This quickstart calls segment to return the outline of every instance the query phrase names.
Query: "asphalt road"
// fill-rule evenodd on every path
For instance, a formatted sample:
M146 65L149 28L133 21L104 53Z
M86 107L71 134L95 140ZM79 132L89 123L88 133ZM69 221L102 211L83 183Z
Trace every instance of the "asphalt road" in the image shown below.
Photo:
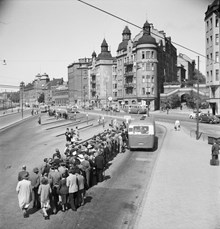
M64 136L56 137L64 132L67 127L74 127L74 123L71 125L66 122L67 126L58 127L54 129L46 130L50 124L39 126L37 122L37 117L33 117L25 122L6 130L0 134L0 168L1 176L0 180L1 184L0 189L0 207L1 211L0 218L0 228L63 228L73 228L90 229L94 228L101 229L133 228L137 213L144 194L148 188L155 163L162 146L166 131L165 127L157 125L158 147L157 151L137 151L120 154L114 159L105 174L106 180L90 189L87 193L86 204L75 212L69 211L64 213L59 211L57 215L52 215L49 221L44 221L40 211L32 212L28 219L24 219L18 205L17 195L15 189L17 182L17 174L24 163L29 171L36 166L40 166L44 157L51 157L54 152L55 148L63 149L65 141ZM195 120L189 120L188 116L176 114L163 115L159 114L155 116L156 121L173 122L178 118L185 127L192 129L195 124ZM89 137L102 130L102 126L84 130L80 132L83 136ZM200 129L206 131L211 131L214 133L219 130L219 125L200 124ZM43 123L51 122L51 118L45 116L42 118ZM64 120L61 124L65 124Z
M95 228L131 228L135 221L135 217L144 194L149 183L154 164L156 160L164 136L165 130L162 126L157 126L157 135L159 139L159 148L155 152L151 151L146 151L128 152L118 155L112 162L105 174L107 180L91 188L87 193L86 204L75 212L69 211L64 213L59 211L57 215L52 215L49 221L44 220L40 211L30 211L30 218L24 219L18 205L17 195L15 189L17 182L17 174L24 163L29 171L36 166L40 166L44 157L51 157L55 148L64 148L65 139L64 136L56 137L60 133L64 132L66 127L60 127L47 131L46 126L39 126L37 123L37 117L36 117L0 133L1 140L0 145L1 152L0 157L1 178L0 194L1 192L0 205L1 212L0 219L0 228L63 228L79 228L83 229L88 228L90 229ZM87 137L92 136L96 133L102 131L102 126L90 128L79 133ZM49 121L49 117L45 117L43 121Z

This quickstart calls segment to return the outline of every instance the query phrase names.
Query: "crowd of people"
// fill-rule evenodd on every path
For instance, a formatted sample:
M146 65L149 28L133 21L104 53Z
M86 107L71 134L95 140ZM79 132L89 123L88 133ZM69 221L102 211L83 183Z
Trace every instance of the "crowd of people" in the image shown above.
M79 142L79 131L77 126L75 130L67 128L65 135L66 139L66 143L63 152L62 152L57 148L51 158L44 158L44 165L39 168L34 168L32 172L28 173L26 166L22 166L22 170L18 174L18 183L16 189L18 195L19 205L23 212L23 216L28 218L28 209L32 203L34 208L41 209L45 219L49 219L49 214L55 214L60 210L64 212L69 209L76 211L80 206L84 205L86 197L86 190L105 179L104 172L108 167L111 160L119 153L125 152L128 137L125 123L122 123L122 125L106 130L102 133L94 136L89 140L83 142Z

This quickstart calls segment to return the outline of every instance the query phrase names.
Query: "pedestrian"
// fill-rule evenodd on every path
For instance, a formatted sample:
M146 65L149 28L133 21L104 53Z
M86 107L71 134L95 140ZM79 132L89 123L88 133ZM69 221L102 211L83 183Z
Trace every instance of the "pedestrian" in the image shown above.
M71 142L71 134L69 130L69 128L67 128L65 133L66 139L67 142Z
M51 200L52 200L51 203L53 208L53 212L55 215L58 211L58 205L59 197L57 191L57 190L59 186L61 178L62 178L60 172L58 170L58 166L56 163L53 168L52 166L51 169L51 170L48 176L48 178L50 182L52 191L51 196L52 197Z
M32 194L33 208L38 208L36 209L40 208L40 205L38 193L38 189L40 184L40 179L39 170L36 166L36 168L34 168L32 173L30 173L30 175L29 179L31 182L32 190Z
M28 180L29 176L29 174L30 173L27 172L23 173L21 178L23 178L17 184L16 190L18 194L19 207L20 207L23 213L24 218L27 218L28 216L27 210L31 202L32 198L32 194L31 181Z
M82 206L84 205L85 189L85 179L80 170L81 169L76 168L75 172L76 172L77 179L78 185L78 192L77 201L78 207Z
M41 167L40 172L41 170L41 175L44 176L44 174L49 174L50 170L50 166L51 167L49 164L49 162L48 158L44 158L44 165Z
M50 186L50 185L46 176L44 176L41 181L41 183L38 190L38 194L40 195L41 208L42 208L43 215L45 219L45 220L49 219L48 211L50 208L50 193L52 192Z
M60 197L61 207L62 205L62 210L63 212L67 210L68 210L67 202L68 194L68 188L66 182L66 173L63 173L62 175L62 179L60 181L58 189L58 193Z
M71 170L70 168L69 175L66 180L66 183L69 190L68 189L69 193L69 200L70 206L73 211L74 211L78 210L76 208L77 204L76 200L77 202L77 195L78 189L77 178L75 174L75 172L72 168Z
M214 140L211 150L212 154L212 159L214 160L218 160L218 156L220 148L219 144L218 144L217 140Z
M98 151L98 155L95 158L95 165L97 178L97 182L102 182L104 178L103 175L105 164L104 158L102 154L102 152Z
M21 181L22 180L24 175L25 175L27 172L29 176L29 174L26 170L26 165L24 165L23 164L22 169L18 174L18 181Z
M174 125L174 129L177 131L181 130L180 129L180 121L178 120L176 120Z

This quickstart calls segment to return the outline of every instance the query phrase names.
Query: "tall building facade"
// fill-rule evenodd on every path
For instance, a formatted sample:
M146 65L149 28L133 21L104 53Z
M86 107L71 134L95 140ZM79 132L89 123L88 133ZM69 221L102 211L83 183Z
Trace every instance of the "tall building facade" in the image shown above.
M90 86L89 95L90 93L90 99L92 104L96 104L97 107L109 106L109 104L112 100L113 94L113 73L114 59L111 54L111 53L108 49L108 45L105 39L104 39L101 45L101 52L100 52L97 57L95 52L93 52L92 57L92 59L89 70Z
M88 73L89 67L91 63L92 58L82 58L75 62L73 63L68 66L68 76L69 96L69 103L72 105L78 104L76 105L82 106L89 101L89 97L88 90L89 92L90 81Z
M207 10L205 13L205 26L206 46L206 82L209 88L209 98L210 96L209 102L212 109L212 113L215 114L220 114L220 78L219 74L220 66L219 59L220 47L219 42L220 28L219 24L220 12L219 14L220 8L220 0L216 0L211 4L209 5Z

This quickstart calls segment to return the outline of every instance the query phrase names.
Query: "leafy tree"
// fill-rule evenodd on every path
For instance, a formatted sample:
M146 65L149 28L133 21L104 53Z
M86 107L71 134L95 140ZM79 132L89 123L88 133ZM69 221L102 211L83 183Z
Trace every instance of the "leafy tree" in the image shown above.
M39 104L40 103L44 103L45 101L45 97L44 93L41 93L38 99Z
M176 108L180 106L181 104L181 100L179 96L178 95L174 95L170 97L172 98L169 99L169 103L171 107L172 108Z

